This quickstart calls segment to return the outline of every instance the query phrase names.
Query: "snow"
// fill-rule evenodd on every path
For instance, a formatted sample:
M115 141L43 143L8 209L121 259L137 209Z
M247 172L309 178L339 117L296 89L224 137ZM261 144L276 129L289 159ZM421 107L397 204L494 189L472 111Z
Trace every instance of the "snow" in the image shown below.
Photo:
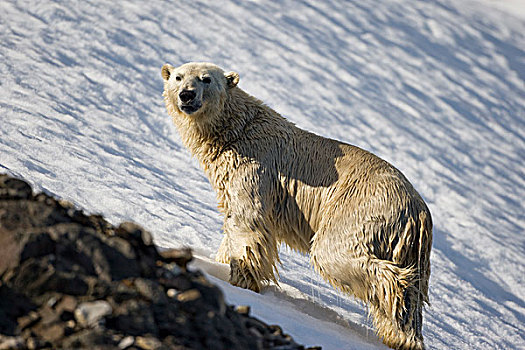
M425 314L424 335L429 349L525 349L525 63L525 12L523 2L482 0L294 1L126 1L5 1L0 2L0 171L23 177L37 189L53 193L91 212L103 213L113 224L132 219L151 231L159 248L189 245L202 257L199 263L211 274L225 279L226 267L209 262L221 241L221 221L213 192L199 166L184 147L163 106L160 67L167 62L176 65L189 61L210 61L241 74L240 87L259 98L304 129L363 147L386 159L401 169L428 203L435 225L430 289L431 305ZM272 286L261 295L235 288L214 277L231 303L252 305L253 314L271 323L278 323L299 342L329 349L384 349L374 333L365 305L332 289L308 266L308 258L282 248L281 289Z

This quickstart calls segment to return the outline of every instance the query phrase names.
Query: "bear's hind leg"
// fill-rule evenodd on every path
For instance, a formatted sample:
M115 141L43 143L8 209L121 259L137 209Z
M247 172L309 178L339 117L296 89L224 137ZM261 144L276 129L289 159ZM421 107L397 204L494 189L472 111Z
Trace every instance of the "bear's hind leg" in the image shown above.
M378 259L372 255L367 253L363 245L352 245L351 242L333 241L334 236L326 235L319 231L314 238L311 250L311 261L316 270L335 287L356 297L368 303L378 335L386 345L396 349L424 349L423 340L421 334L421 311L422 303L417 301L419 292L416 288L417 270L400 267L390 261Z

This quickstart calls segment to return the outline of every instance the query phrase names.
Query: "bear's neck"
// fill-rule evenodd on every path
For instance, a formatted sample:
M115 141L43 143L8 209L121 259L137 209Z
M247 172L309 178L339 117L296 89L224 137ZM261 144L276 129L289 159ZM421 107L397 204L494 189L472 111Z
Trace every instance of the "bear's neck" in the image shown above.
M174 111L176 115L174 120L182 139L183 143L200 162L205 167L216 159L227 149L231 149L231 146L245 134L245 129L251 122L263 107L263 103L259 100L248 94L236 86L235 88L231 89L220 104L220 107L212 111L195 116L187 116Z

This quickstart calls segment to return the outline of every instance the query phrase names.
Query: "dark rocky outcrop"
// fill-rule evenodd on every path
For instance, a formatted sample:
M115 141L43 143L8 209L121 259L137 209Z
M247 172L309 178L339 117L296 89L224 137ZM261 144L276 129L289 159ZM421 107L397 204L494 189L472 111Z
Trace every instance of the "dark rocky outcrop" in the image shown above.
M281 330L280 326L270 326L250 316L248 307L235 308L226 304L220 290L206 279L201 272L187 270L186 265L191 259L191 251L184 249L158 252L149 233L133 223L124 223L115 228L100 216L84 214L69 203L42 193L34 195L26 182L0 174L0 349L82 348L91 349L305 349Z

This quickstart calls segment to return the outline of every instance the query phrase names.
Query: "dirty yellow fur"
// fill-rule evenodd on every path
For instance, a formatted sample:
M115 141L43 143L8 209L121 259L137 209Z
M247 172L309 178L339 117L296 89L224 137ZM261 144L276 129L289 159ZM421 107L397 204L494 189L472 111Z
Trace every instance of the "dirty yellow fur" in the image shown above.
M189 63L176 68L166 64L162 69L165 103L186 147L197 157L216 192L220 210L224 217L224 236L216 260L231 264L230 283L257 291L265 282L276 281L278 251L281 241L297 251L309 254L314 268L335 287L369 303L377 333L384 343L396 349L424 349L421 330L423 304L428 302L428 288L432 234L431 215L423 200L404 176L390 164L374 155L357 147L316 135L298 128L269 107L237 87L239 76L235 73L226 73L217 66L207 63Z

